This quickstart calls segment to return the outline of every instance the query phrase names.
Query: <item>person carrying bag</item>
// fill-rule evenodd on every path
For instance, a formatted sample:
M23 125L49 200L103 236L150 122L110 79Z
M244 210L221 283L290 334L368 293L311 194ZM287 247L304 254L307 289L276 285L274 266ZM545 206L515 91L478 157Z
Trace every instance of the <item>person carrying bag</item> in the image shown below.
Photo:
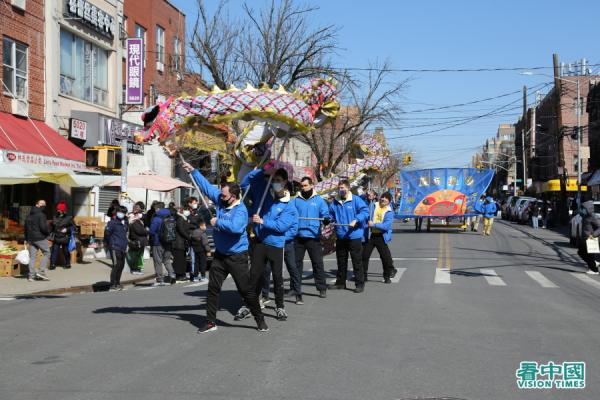
M598 257L599 259L598 238L600 235L600 221L596 216L594 212L594 205L593 201L587 201L582 204L580 211L580 215L582 216L582 239L579 244L579 248L578 253L586 263L588 267L588 274L596 275L599 274L598 269Z
M127 253L126 260L132 274L137 275L143 274L143 268L144 264L143 257L145 248L148 244L148 232L143 219L143 213L141 207L135 205L132 212L129 216L128 252Z

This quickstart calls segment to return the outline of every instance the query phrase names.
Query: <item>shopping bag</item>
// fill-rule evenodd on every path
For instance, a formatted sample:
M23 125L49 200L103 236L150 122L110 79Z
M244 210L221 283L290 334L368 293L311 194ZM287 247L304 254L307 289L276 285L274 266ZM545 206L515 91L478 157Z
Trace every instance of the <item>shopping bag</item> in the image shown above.
M74 251L75 249L76 251L76 242L74 230L72 230L71 233L67 249L68 249L69 253Z
M591 238L586 240L586 246L588 254L596 254L600 253L600 247L599 243L598 238Z
M18 252L16 258L15 256L15 260L19 263L24 265L28 265L30 262L30 260L29 251L25 249Z

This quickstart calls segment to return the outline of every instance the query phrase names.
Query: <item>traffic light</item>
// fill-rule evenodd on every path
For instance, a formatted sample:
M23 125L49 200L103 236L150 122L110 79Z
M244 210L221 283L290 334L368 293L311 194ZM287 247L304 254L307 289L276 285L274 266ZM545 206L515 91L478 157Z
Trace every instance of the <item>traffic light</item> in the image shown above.
M86 154L86 166L113 170L121 170L121 151L120 147L112 146L99 146L91 148L85 150Z

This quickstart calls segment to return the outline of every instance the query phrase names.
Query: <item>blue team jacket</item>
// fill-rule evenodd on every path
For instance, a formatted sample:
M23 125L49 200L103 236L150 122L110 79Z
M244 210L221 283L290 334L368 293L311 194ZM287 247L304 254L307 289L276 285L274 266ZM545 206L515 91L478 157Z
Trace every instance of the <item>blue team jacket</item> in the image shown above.
M254 230L259 240L264 244L279 248L283 248L286 241L293 239L290 235L295 234L298 226L298 213L295 207L291 203L289 193L283 198L275 199L269 188L263 206L259 215L263 220L263 224L254 224ZM248 195L252 202L251 215L255 214L267 184L262 168L249 172L243 180L241 185L242 189L247 190L250 186L250 191Z
M484 217L487 218L492 218L496 216L497 212L497 208L495 203L491 197L487 197L489 198L486 198L486 202L482 206L482 212Z
M330 205L330 213L336 223L347 224L354 220L358 221L354 228L347 226L336 226L335 228L336 234L338 239L362 239L364 234L364 227L369 217L369 211L365 202L358 196L353 195L349 192L347 200L343 201L337 196Z
M385 212L383 221L380 223L374 224L372 228L375 228L383 231L383 237L385 243L389 243L392 238L392 228L394 217L394 213L392 208L388 205L388 210Z
M320 196L315 193L309 199L305 199L298 193L296 197L292 201L292 203L296 209L299 215L299 218L330 218L329 207L325 200ZM317 220L305 220L299 219L298 224L298 232L296 236L306 238L318 238L321 233L321 222Z
M248 212L246 206L239 201L226 208L220 204L220 191L207 181L198 170L193 170L192 175L193 179L198 185L203 194L207 196L216 206L217 216L217 222L214 228L213 235L216 251L225 255L230 255L244 252L248 250L248 238L246 230L248 222Z

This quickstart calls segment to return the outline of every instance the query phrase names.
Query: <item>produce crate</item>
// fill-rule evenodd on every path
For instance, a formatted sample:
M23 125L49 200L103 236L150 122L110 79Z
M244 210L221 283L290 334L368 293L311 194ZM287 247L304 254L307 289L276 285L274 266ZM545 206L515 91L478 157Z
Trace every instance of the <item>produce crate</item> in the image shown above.
M20 269L20 265L15 261L14 257L10 259L6 258L0 258L0 277L6 277L17 276L21 273Z

